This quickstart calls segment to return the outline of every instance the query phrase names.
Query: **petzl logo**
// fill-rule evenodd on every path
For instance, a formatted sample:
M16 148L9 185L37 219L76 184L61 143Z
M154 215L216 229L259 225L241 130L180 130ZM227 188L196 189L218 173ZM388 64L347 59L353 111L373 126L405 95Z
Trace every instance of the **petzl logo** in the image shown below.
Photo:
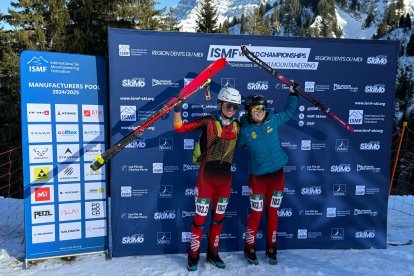
M136 106L120 106L120 109L121 121L136 121Z
M355 124L361 125L363 122L363 110L349 110L349 124Z
M118 46L119 52L119 56L130 56L130 45L126 45L120 44Z
M29 68L29 72L45 73L47 70L48 61L47 61L41 56L39 57L34 57L26 64L30 65Z

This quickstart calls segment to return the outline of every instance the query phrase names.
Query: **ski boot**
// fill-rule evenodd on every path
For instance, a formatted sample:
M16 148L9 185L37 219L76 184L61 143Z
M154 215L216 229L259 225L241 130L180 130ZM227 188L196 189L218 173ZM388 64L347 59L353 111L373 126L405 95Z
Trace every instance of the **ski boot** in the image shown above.
M218 253L214 255L210 250L210 248L208 245L207 254L207 261L211 263L215 266L219 268L224 269L225 267L225 265L223 261L219 256Z
M273 265L277 265L278 263L277 255L277 251L276 246L274 248L270 248L267 244L265 254L269 263L269 264Z
M248 263L256 265L260 264L259 263L259 261L256 255L256 251L254 247L250 248L245 247L244 249L244 253L245 259L246 259Z
M187 270L190 271L196 271L198 268L198 263L200 258L198 254L196 258L195 256L194 258L189 255L191 254L188 254L188 259Z

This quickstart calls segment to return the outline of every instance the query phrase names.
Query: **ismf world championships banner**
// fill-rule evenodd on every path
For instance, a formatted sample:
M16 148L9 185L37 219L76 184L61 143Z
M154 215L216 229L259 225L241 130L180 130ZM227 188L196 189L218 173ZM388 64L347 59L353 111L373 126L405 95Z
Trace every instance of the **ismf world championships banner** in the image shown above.
M21 80L21 104L23 155L25 222L26 260L76 254L107 251L108 246L107 237L107 187L105 169L94 172L88 167L95 157L104 151L106 145L107 119L106 108L107 94L106 61L101 57L46 52L24 51L20 58Z
M109 29L110 96L110 143L114 144L142 122L165 101L174 95L211 62L225 56L230 63L211 80L212 100L207 101L202 90L187 100L182 113L185 120L189 121L217 110L217 93L222 86L231 86L241 91L244 100L249 94L263 94L268 100L270 112L283 109L290 90L275 78L247 60L241 52L240 45L244 45L287 78L300 83L303 90L324 103L356 129L352 134L301 97L293 119L279 129L282 146L289 156L289 162L284 168L286 179L283 202L279 210L279 226L277 238L278 249L307 248L386 248L387 198L389 180L390 152L398 42L380 41L218 35L208 34L171 33ZM191 163L193 147L200 133L176 134L173 129L171 113L156 122L117 156L111 162L113 256L186 252L189 246L191 226L194 214L194 190L198 167ZM234 175L231 195L221 236L220 251L242 251L249 205L248 172L248 156L245 150L239 149L232 167ZM265 245L265 222L262 218L257 244L257 250L263 250ZM201 248L203 253L206 248L206 235L203 236Z

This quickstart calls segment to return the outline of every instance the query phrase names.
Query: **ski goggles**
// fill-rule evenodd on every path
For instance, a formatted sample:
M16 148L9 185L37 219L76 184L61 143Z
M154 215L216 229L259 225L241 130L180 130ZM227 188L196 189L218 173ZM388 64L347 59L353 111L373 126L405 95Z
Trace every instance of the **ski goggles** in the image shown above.
M253 106L251 110L254 112L256 112L265 111L266 109L267 108L263 105L255 105L257 106Z
M227 110L232 110L236 111L239 107L239 104L227 102L224 102L224 104Z

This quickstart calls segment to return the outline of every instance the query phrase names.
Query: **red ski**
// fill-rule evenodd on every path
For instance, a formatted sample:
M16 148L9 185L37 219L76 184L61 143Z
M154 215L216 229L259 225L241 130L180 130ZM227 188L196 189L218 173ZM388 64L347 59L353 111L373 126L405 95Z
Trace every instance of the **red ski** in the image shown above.
M227 60L224 58L220 58L212 63L200 73L187 85L182 89L180 91L178 95L173 97L166 102L159 110L155 111L151 115L146 121L106 151L101 155L97 156L90 166L92 170L96 171L104 165L117 154L135 139L142 135L146 128L153 124L157 120L176 106L188 98L197 91L210 83L211 79L210 78L222 69L227 64Z
M354 133L354 128L335 114L330 108L324 105L320 100L316 99L308 94L295 87L296 92L311 103L316 107L325 113L349 131ZM261 67L269 73L278 79L287 86L291 86L292 82L267 64L250 51L248 50L246 46L242 45L241 49L246 58L255 63Z

